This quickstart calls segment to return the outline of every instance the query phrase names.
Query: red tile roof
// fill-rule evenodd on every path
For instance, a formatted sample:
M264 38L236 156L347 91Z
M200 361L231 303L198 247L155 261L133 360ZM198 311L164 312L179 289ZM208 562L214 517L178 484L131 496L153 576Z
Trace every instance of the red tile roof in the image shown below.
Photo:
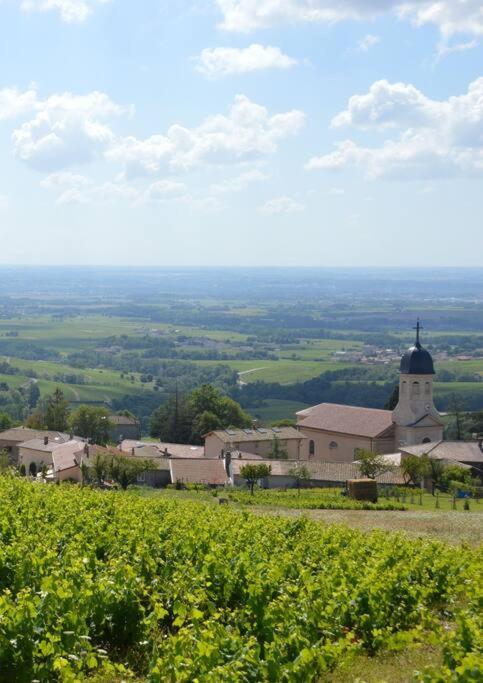
M299 429L308 428L372 438L376 437L392 427L393 423L392 411L327 403L322 403L297 413Z
M172 483L180 482L187 483L193 483L215 485L224 485L227 481L227 477L223 461L219 459L207 459L201 458L199 459L173 458L169 460Z
M240 475L241 468L246 464L265 464L271 467L271 476L291 476L290 473L293 468L298 465L305 466L310 474L310 479L313 483L324 482L343 483L350 479L356 479L360 477L360 471L358 466L354 463L318 462L281 460L246 461L234 460L231 464L231 470L234 475ZM404 480L400 467L393 467L391 470L377 477L376 480L382 484L404 484Z
M134 447L136 457L152 458L164 456L166 451L168 456L178 458L197 458L204 457L204 446L185 444L176 444L161 442L145 442L127 439L121 442L121 452L131 454Z

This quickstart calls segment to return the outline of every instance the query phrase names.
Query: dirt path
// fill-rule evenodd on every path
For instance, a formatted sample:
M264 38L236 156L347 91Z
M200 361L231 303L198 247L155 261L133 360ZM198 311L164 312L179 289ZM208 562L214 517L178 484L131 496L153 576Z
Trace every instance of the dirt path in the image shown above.
M393 532L402 531L412 536L419 537L431 537L453 544L468 543L474 546L481 545L483 541L483 513L412 511L399 512L395 511L318 510L296 510L255 507L251 509L258 514L266 513L287 516L299 516L304 515L311 519L326 524L342 524L365 531L379 529Z

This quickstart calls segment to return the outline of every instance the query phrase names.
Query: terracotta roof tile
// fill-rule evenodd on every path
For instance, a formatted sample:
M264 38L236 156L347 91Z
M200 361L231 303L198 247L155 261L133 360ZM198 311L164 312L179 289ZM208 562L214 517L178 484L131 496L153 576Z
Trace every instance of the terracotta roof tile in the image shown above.
M360 477L360 472L359 468L356 464L352 463L320 462L277 460L262 460L244 461L234 460L231 465L233 474L239 475L242 467L247 463L254 464L265 464L271 466L271 476L290 476L290 471L298 464L305 466L310 474L310 479L315 482L330 482L342 484L350 479L356 479ZM388 472L376 478L378 483L387 484L404 484L404 479L399 467L394 467Z
M297 413L299 429L308 428L353 435L375 438L393 426L392 411L327 403L322 403Z
M451 442L441 441L439 442L433 442L411 446L401 447L402 452L419 456L427 454L434 458L457 462L470 462L483 464L483 453L477 442Z
M173 458L169 460L172 484L178 482L189 483L194 483L214 485L224 485L227 481L227 477L223 461L219 459L207 459L203 458L197 459Z
M199 458L205 456L204 446L185 444L176 444L160 442L145 442L133 440L124 440L121 444L121 451L128 454L132 452L133 447L137 456L147 458L164 457L166 450L169 457L184 458Z
M281 440L297 439L299 440L305 438L299 431L292 427L282 427L278 428L237 429L218 430L211 432L205 436L216 435L220 440L226 444L234 443L272 441L275 437Z

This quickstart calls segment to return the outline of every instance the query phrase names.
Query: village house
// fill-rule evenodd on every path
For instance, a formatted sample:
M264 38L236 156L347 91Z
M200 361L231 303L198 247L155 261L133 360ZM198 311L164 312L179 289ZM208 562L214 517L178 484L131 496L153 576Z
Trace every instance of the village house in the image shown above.
M71 439L71 435L65 433L54 431L48 431L32 429L23 427L13 427L0 433L0 451L5 450L9 455L12 465L18 465L19 445L27 441L38 439L44 439L46 436L51 442L60 443L65 443Z
M141 438L141 429L139 420L133 416L121 415L111 415L109 418L110 425L109 435L111 442L118 443L123 440L128 439L137 440Z
M458 441L454 442L445 441L433 442L400 448L402 458L409 455L414 455L421 457L424 455L443 461L447 464L456 464L471 467L473 475L483 478L483 443L480 439L475 441L467 442Z
M307 439L304 443L303 459L332 462L350 462L357 459L358 448L381 454L390 454L403 447L442 441L444 426L433 402L433 378L435 374L433 360L429 352L422 347L420 340L421 327L418 320L416 328L416 341L403 355L400 362L399 391L399 401L394 411L324 403L306 409L297 413L297 428Z
M269 457L279 449L287 453L287 459L296 460L301 459L303 450L302 445L306 438L304 434L292 427L240 429L237 428L213 431L205 435L205 458L222 458L224 454L228 452L239 451L263 457Z
M54 453L58 454L58 463L61 463L61 459L76 456L79 460L87 445L85 441L77 438L66 441L54 438L54 439L49 438L48 434L44 432L44 436L26 441L18 445L18 467L24 467L27 474L34 476L44 468L52 468L54 461Z

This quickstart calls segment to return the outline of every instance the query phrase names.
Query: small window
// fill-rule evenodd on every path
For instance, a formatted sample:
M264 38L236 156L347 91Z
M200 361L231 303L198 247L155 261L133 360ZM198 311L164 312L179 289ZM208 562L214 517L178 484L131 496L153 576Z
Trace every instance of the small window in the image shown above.
M329 448L332 450L334 450L338 448L338 446L337 442L333 441L331 443L330 441Z
M425 437L422 442L423 444L430 443L431 441L431 439L427 437Z
M419 382L415 381L417 382L413 382L412 389L413 396L418 396L420 393L420 387Z
M315 454L315 442L312 440L310 440L309 443L309 456L314 456Z
M403 381L401 385L401 392L403 396L406 392L407 386L407 382L405 381Z
M427 382L425 384L425 394L428 395L430 394L430 384L431 383Z

